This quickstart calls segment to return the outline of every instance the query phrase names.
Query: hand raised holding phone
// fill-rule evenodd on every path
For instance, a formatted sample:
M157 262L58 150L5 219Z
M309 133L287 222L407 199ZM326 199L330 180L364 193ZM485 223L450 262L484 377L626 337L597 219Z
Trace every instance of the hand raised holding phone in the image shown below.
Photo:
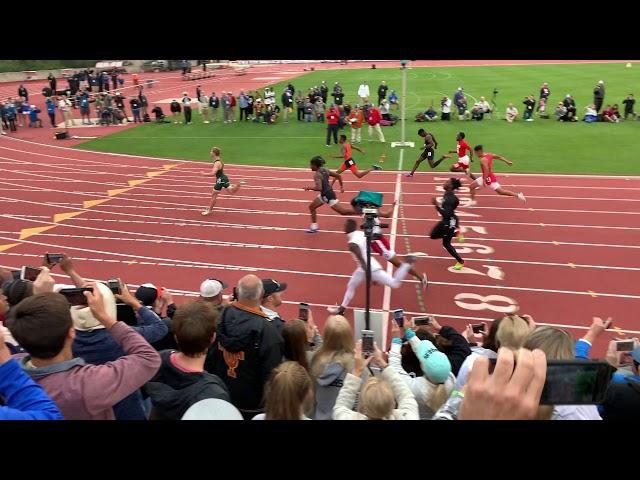
M104 305L104 298L96 282L92 282L85 284L85 288L92 288L92 291L85 291L84 295L87 299L88 305L94 317L108 329L115 325L116 320L107 315Z
M368 367L373 358L372 355L365 359L363 354L362 341L363 340L359 340L355 345L354 354L355 365L352 374L357 377L361 377L364 369Z

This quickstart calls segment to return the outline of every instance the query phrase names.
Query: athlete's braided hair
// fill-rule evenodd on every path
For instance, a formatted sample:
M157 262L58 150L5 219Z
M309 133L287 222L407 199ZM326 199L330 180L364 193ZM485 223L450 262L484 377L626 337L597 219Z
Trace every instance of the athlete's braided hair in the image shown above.
M323 166L326 162L321 156L315 156L310 160L311 165L315 166L319 168Z
M458 189L461 188L462 184L460 180L457 178L452 178L450 180L454 191Z

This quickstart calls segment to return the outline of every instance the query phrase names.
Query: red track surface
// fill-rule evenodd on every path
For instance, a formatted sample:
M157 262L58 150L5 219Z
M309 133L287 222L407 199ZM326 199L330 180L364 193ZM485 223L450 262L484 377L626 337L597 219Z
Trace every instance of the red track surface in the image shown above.
M0 253L0 265L12 267L37 263L42 252L65 251L75 258L80 272L88 278L105 279L121 275L131 286L150 281L185 294L196 292L202 279L216 275L232 284L248 271L289 283L283 316L292 317L297 301L314 304L316 318L324 319L323 307L340 301L354 265L345 248L345 235L340 232L344 220L325 206L319 219L322 232L311 236L303 232L309 222L307 206L313 195L300 189L310 183L311 173L305 170L228 166L231 179L246 179L249 183L234 197L223 195L213 216L204 219L199 213L208 202L211 183L202 177L203 164L69 150L4 138L0 139L0 245L18 244ZM455 273L447 270L453 263L439 243L425 236L439 216L429 203L442 181L434 174L419 174L410 180L391 172L375 172L363 182L347 175L345 201L361 188L384 192L386 204L391 202L399 182L401 208L394 237L397 252L425 252L429 257L419 259L418 268L428 273L431 284L426 294L417 289L415 281L409 280L398 290L392 290L389 305L383 305L383 288L373 287L373 308L403 308L408 312L428 311L439 316L443 322L461 328L469 321L492 320L501 314L468 295L501 295L503 302L486 302L503 307L518 303L521 312L531 313L538 323L561 325L579 337L595 316L613 316L616 325L628 335L637 334L640 275L640 237L639 178L503 175L500 182L507 188L523 191L529 200L527 205L483 190L476 208L460 207L462 225L469 228L466 243L458 246L469 267L479 273ZM54 225L51 229L19 240L25 229ZM504 279L487 277L488 266L501 268ZM78 216L53 223L54 214L80 212ZM364 306L364 289L359 290L352 306ZM601 356L612 333L594 347ZM108 201L83 209L83 202L104 199ZM128 181L147 180L131 188ZM129 188L108 196L107 190Z

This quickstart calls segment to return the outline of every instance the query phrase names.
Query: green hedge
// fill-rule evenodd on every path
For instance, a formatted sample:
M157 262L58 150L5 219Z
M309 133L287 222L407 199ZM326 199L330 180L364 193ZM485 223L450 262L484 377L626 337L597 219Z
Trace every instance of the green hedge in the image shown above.
M78 68L95 67L95 64L100 60L0 60L0 72L13 72L45 70L54 70L68 68Z

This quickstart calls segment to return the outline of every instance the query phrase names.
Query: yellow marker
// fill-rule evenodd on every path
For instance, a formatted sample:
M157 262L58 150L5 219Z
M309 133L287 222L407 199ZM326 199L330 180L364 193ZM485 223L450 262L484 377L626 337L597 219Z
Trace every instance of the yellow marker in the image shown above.
M163 167L165 170L169 170L178 166L177 164L166 164L168 165L163 165Z
M55 227L55 225L51 225L53 226L38 227L26 229L22 229L20 233L19 239L22 240L38 234L53 228Z
M160 175L164 173L163 171L151 171L146 173L146 175L149 177L155 177Z
M56 214L53 217L53 222L56 223L67 219L72 218L81 214L85 212L81 211L78 211L76 212L71 212Z
M589 290L588 293L589 293L591 297L596 298L597 298L597 294L593 291Z
M83 208L87 209L88 208L101 204L109 200L110 199L101 199L97 200L83 201Z
M380 158L379 162L381 163L385 163L384 162L386 158L386 155L384 154L383 153L380 157Z
M128 191L132 189L130 188L124 188L122 189L118 189L108 190L107 193L109 197L115 196Z
M18 245L20 244L18 243L14 243L12 244L0 245L0 252L5 251Z
M615 326L613 328L620 336L624 336L626 335L619 327Z

